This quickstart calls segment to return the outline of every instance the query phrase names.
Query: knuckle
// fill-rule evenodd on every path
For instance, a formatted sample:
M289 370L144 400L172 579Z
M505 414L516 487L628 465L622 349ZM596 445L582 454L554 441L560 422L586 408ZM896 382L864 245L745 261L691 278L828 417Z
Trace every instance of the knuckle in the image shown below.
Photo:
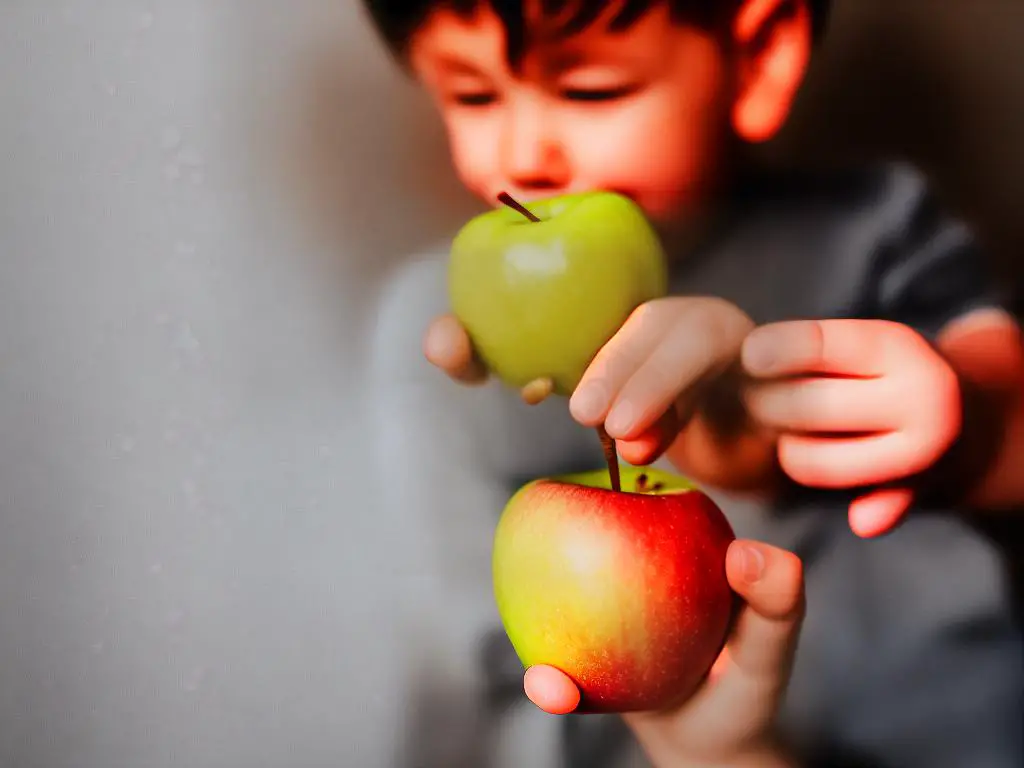
M919 332L910 326L906 324L893 321L886 321L886 324L890 330L891 337L905 345L914 346L927 345L927 342Z
M657 324L663 321L666 316L672 312L675 296L666 298L656 299L642 303L632 310L623 326L623 328L637 326L643 327L650 323Z
M686 309L699 315L710 328L720 330L729 330L739 327L753 327L753 322L746 313L734 304L724 299L716 297L701 297L693 301Z
M745 408L752 418L763 423L774 423L785 419L785 405L777 386L773 384L762 384L764 385L744 387L742 391L742 401Z
M806 411L807 416L817 421L829 421L847 411L850 404L848 396L844 395L840 387L836 386L833 381L817 379L805 383L806 401L804 405L793 403L793 407L798 407Z
M834 486L842 476L842 468L831 462L829 453L822 451L815 451L813 447L798 437L783 435L779 440L777 449L780 466L789 477L799 483L814 486Z
M827 333L825 321L819 320L811 320L803 326L806 337L804 343L807 349L807 356L810 361L829 360L834 355L830 347L830 338L832 339L831 344L837 343L835 336L839 335Z
M677 363L677 356L661 355L653 356L644 367L643 372L644 379L654 388L659 390L666 389L677 389L680 383L681 375L681 366Z
M777 449L779 466L786 475L797 483L813 485L820 475L809 469L790 445L780 441Z
M931 403L926 412L921 414L924 422L931 424L935 434L935 442L941 446L940 450L944 451L956 438L962 428L962 391L960 381L954 370L944 362L935 366L936 370L932 378L931 393Z
M934 355L934 349L930 343L920 332L908 325L894 321L879 321L886 331L882 336L883 342L888 345L890 354L897 356L929 356Z
M596 357L585 371L584 378L589 381L611 387L617 382L625 382L641 367L642 359L637 351L631 344L625 344Z

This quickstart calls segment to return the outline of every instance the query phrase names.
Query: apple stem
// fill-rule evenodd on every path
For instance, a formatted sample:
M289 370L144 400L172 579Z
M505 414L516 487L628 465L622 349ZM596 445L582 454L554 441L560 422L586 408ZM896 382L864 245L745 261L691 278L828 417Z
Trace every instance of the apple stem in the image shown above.
M523 205L514 199L507 192L501 191L497 197L498 201L517 211L532 222L539 222L542 220L531 212Z
M617 453L615 441L607 432L603 425L597 427L598 434L605 454L605 456L608 467L612 490L617 492L621 491L621 484Z
M608 467L612 490L617 492L621 491L621 482L615 441L608 434L602 424L597 429ZM542 220L506 192L502 190L497 197L498 201L511 208L521 214L531 222L538 222ZM541 379L528 385L523 391L524 399L528 402L538 402L546 397L550 392L545 392L539 399L535 399L540 393L540 388L544 386L550 386L550 380Z

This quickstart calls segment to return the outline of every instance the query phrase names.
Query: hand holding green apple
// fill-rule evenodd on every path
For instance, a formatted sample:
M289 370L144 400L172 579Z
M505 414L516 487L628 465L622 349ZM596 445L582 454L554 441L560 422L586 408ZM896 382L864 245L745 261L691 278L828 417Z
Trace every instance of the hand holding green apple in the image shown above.
M521 390L526 401L537 402L552 393L570 396L596 352L613 336L634 309L644 302L663 296L667 290L667 265L660 241L639 207L625 196L607 192L587 192L554 197L522 205L503 193L499 198L503 206L479 215L464 226L453 241L448 268L449 294L453 313L468 335L474 350L486 367L507 384Z

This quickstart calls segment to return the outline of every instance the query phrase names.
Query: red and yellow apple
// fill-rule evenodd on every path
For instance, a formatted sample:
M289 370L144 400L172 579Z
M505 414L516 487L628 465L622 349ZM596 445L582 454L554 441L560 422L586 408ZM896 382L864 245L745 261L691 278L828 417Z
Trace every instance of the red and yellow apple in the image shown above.
M493 574L496 603L507 634L523 666L551 665L574 681L582 694L577 712L628 712L666 709L688 697L707 674L724 645L736 599L726 578L726 552L735 535L723 513L708 496L681 478L657 469L620 466L623 491L612 491L607 470L536 480L522 487L508 503L496 529L493 554Z

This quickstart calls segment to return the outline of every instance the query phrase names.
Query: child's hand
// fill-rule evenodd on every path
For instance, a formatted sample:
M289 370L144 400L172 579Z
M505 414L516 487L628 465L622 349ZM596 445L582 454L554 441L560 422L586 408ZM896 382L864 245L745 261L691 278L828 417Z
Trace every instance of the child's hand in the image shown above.
M802 566L797 556L767 545L743 540L732 542L725 564L730 585L745 601L735 624L734 633L705 683L680 707L671 711L630 714L623 716L656 767L684 765L773 768L788 765L773 747L773 723L788 680L804 608ZM535 666L527 670L524 685L528 697L541 709L554 715L569 712L579 699L577 688L567 676L551 666Z
M723 300L703 297L671 297L648 302L634 311L616 334L597 354L570 399L570 409L575 419L583 425L595 427L603 423L609 435L616 439L620 455L632 464L649 464L668 447L688 421L706 384L728 369L737 360L744 339L754 326L750 318L737 307Z
M432 321L424 337L423 350L427 360L443 371L455 381L465 384L478 384L486 381L488 374L486 368L475 355L469 336L457 319L452 315L443 315Z
M779 433L778 454L782 469L799 484L824 488L849 488L902 481L932 466L955 441L962 424L961 391L956 373L927 340L905 325L877 320L786 321L754 330L743 346L742 361L747 374L762 380L747 391L746 402L752 418ZM850 525L860 536L875 536L892 528L908 508L914 495L910 487L890 487L861 496L850 507Z

